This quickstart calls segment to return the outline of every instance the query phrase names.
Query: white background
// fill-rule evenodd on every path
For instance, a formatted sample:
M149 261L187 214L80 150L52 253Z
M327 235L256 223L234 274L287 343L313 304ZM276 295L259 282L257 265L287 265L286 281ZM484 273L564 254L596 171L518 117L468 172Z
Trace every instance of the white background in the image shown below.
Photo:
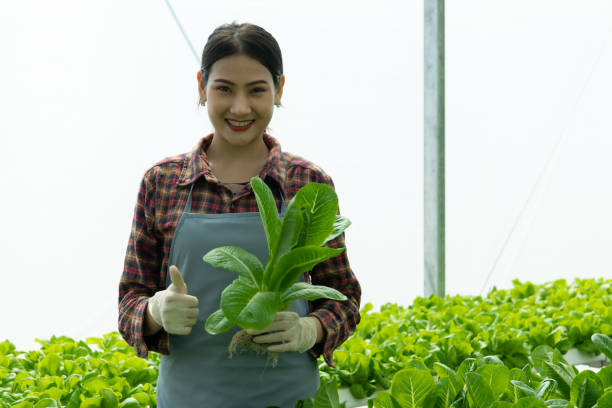
M38 348L33 339L61 335L82 339L117 330L118 288L139 182L145 170L163 157L190 151L200 138L212 131L205 109L197 109L196 72L199 66L163 1L21 1L3 5L0 15L0 153L2 288L0 294L0 340L9 339L21 349ZM612 93L612 3L608 0L503 0L450 0L446 6L446 195L447 293L477 295L494 285L507 289L514 278L540 283L560 278L610 277L612 141L610 97ZM289 3L278 0L173 1L173 7L199 54L213 28L232 21L257 23L276 36L283 52L286 83L281 107L269 126L284 150L299 154L320 165L335 181L342 212L354 222L346 234L349 261L362 286L362 302L408 304L423 293L423 1L298 1Z

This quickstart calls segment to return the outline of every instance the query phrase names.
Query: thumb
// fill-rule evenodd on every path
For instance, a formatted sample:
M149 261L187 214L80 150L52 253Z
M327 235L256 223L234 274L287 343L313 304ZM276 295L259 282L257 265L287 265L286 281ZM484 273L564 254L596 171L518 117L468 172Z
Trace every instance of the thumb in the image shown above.
M179 270L174 264L170 268L170 273L171 281L173 285L173 290L178 293L187 294L187 287Z

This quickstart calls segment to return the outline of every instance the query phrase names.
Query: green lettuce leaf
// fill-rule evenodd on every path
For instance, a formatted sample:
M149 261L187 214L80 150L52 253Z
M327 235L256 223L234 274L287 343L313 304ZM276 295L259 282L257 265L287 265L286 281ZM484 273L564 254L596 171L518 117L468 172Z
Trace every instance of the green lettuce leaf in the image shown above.
M239 247L233 246L226 246L213 249L203 256L203 260L215 267L219 268L223 268L233 272L238 273L240 277L246 280L258 288L261 288L263 277L263 267L259 259L254 255Z
M279 292L260 292L257 287L241 279L237 279L222 291L221 298L221 308L226 318L230 321L244 328L262 329L268 326L272 322L277 311L282 309L283 305L281 301Z

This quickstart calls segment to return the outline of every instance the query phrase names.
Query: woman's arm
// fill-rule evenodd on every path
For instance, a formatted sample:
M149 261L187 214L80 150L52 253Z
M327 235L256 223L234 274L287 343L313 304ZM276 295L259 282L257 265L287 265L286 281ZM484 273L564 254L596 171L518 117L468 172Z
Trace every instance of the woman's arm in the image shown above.
M154 231L155 191L155 166L145 173L140 186L135 207L131 231L126 252L124 267L119 286L119 312L118 329L125 341L133 347L139 357L146 357L150 350L168 354L167 335L153 320L148 318L148 299L157 291L165 289L160 283L160 273L162 261L162 255L161 244Z
M315 266L310 273L312 285L322 285L335 288L349 298L345 301L337 301L329 299L320 299L309 302L311 316L317 317L321 324L321 338L309 352L314 357L323 356L328 365L333 366L332 356L334 350L352 334L360 320L359 308L361 299L361 287L349 263L346 249L339 255ZM285 154L292 163L288 167L286 183L287 199L291 199L300 188L311 182L324 183L334 188L334 182L322 169L310 162L294 155ZM338 237L328 242L326 246L337 248L345 248L345 242L344 233Z
M147 303L146 307L146 311L144 319L144 336L150 336L155 334L161 330L162 326L157 323L153 318L150 312L149 304Z
M310 352L314 357L323 356L327 364L333 367L333 351L345 341L354 331L360 320L360 314L359 309L361 297L361 287L350 267L345 249L342 254L318 265L310 272L313 285L322 285L335 288L349 298L345 301L337 301L323 298L310 302L311 310L310 315L318 318L322 324L323 337L321 342L317 342ZM343 235L327 243L331 247L345 247Z

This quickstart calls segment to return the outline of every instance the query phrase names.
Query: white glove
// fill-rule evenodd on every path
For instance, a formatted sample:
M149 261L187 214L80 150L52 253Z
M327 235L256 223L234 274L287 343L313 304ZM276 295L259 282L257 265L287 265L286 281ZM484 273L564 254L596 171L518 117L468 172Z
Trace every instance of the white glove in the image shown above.
M172 265L169 270L172 284L166 289L155 293L149 300L148 308L154 321L165 329L169 333L181 335L189 335L197 320L199 313L198 305L199 303L198 298L187 294L187 287L177 267Z
M256 343L271 343L280 342L281 344L268 346L268 351L276 352L297 351L302 353L312 348L316 344L317 333L316 316L300 317L296 312L277 312L274 320L269 326L262 330L248 329L247 334L256 336L251 340Z

